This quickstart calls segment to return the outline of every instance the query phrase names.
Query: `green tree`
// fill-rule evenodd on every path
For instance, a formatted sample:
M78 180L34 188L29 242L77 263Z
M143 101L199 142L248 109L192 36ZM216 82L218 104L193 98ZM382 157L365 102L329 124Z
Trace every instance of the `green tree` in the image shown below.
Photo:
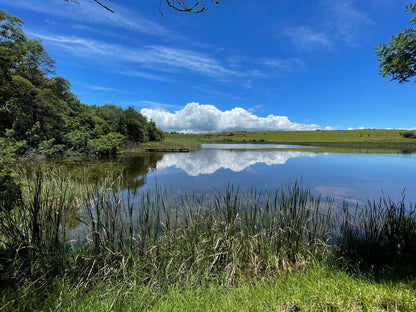
M10 128L13 118L13 109L10 100L13 97L14 89L12 85L12 76L15 71L17 66L23 59L26 53L25 45L26 39L23 33L22 28L23 21L17 17L9 15L4 11L0 11L0 136L5 134L7 128Z
M148 130L149 140L152 141L160 141L164 138L164 134L163 131L156 127L156 125L154 121L150 121L148 124Z
M378 58L380 70L380 74L384 77L392 77L392 80L397 80L400 82L406 82L416 75L416 28L415 30L416 22L416 4L410 4L406 6L406 11L415 15L410 21L413 28L410 28L403 30L396 35L391 36L389 44L383 43L376 47L376 54Z
M149 123L143 115L131 108L125 110L113 104L108 104L101 106L89 106L82 104L70 90L70 83L62 77L49 77L54 71L54 61L49 56L39 40L27 38L22 31L23 21L0 10L0 138L7 136L8 141L19 145L18 152L36 151L47 156L53 156L63 154L116 154L124 143L138 143L150 140L159 140L163 137L163 133L153 122ZM3 177L11 177L7 172Z
M134 108L130 107L123 111L126 124L126 135L129 141L134 142L145 142L149 140L148 132L146 128L147 121L145 117L141 113L137 112Z

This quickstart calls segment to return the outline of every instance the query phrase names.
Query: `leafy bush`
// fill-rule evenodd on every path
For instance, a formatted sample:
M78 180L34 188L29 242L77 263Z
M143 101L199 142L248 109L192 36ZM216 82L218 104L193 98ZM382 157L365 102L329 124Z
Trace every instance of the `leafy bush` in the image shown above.
M413 131L407 131L403 133L402 132L402 136L406 138L410 138L415 139L416 137L416 133Z
M84 131L77 130L73 130L65 135L64 138L64 142L68 148L74 150L78 151L82 153L87 151L88 140L90 139L90 135L88 132Z
M55 139L53 138L51 139L40 142L39 147L39 152L44 155L48 157L51 157L63 155L65 149L65 145L61 144L55 144Z
M118 133L113 133L113 132L99 138L88 141L88 149L89 153L97 155L113 155L118 153L122 144L125 140L125 136Z

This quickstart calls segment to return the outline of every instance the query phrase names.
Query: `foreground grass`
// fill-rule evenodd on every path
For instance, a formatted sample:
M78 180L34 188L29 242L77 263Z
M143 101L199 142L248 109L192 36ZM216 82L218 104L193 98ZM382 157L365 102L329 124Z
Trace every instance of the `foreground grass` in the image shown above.
M199 134L166 134L166 141L210 143L273 143L296 144L337 147L352 147L361 148L365 147L374 148L385 148L416 149L416 139L412 138L406 138L402 135L407 131L401 130L387 130L366 129L361 130L311 131L264 131L248 132L244 131L217 133Z
M91 290L75 289L61 280L56 281L53 289L46 297L37 290L20 288L3 294L1 301L2 311L23 311L27 310L52 311L416 311L416 278L412 277L399 281L386 280L378 281L373 277L362 274L349 274L336 268L324 264L314 263L301 270L295 271L288 270L272 278L247 282L243 281L232 287L212 282L201 286L185 287L174 287L164 290L158 290L142 286L131 277L126 278L121 282L97 283Z

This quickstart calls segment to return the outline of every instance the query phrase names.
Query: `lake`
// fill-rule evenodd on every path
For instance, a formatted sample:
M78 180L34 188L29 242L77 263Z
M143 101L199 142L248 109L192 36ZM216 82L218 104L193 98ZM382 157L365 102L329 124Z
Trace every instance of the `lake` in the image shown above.
M142 155L126 156L109 159L87 158L61 160L59 163L74 173L87 167L97 176L103 175L108 169L124 173L129 187L145 191L163 188L178 194L185 193L210 193L224 190L228 184L244 190L252 189L263 192L268 191L274 192L281 184L292 184L297 182L317 195L330 196L339 202L346 201L351 204L362 203L379 198L384 195L389 196L395 201L400 199L405 189L406 201L416 202L416 154L404 154L393 152L385 154L365 153L331 153L317 152L308 147L288 145L232 144L203 144L199 151L188 153L147 153Z

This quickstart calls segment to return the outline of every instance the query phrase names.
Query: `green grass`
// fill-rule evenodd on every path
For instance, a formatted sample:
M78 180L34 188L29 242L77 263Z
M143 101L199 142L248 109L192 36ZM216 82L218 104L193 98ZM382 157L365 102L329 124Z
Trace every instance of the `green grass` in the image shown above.
M416 140L412 138L406 138L402 135L407 131L397 130L385 130L365 129L363 130L347 130L325 131L318 130L314 131L266 131L250 132L242 131L219 133L195 134L166 134L166 140L172 142L176 141L181 142L218 143L271 143L294 144L311 145L329 147L344 147L367 148L373 148L384 149L388 148L416 150Z
M27 310L50 311L416 311L416 277L409 277L401 281L383 280L378 282L374 277L363 274L350 274L326 264L312 263L306 268L299 270L287 270L267 279L260 279L250 283L242 282L232 287L212 282L198 286L173 287L163 290L159 290L141 286L139 281L130 276L121 281L110 281L97 283L89 291L71 286L60 279L45 298L43 291L31 289L17 289L5 294L0 302L3 306L2 311L23 311Z
M240 143L269 144L295 144L320 147L309 150L312 152L355 153L393 153L402 152L407 153L416 151L416 140L413 136L409 136L410 131L400 130L386 130L364 129L362 130L339 130L325 131L321 130L311 131L252 131L254 132L241 131L217 133L193 134L167 133L164 140L159 142L150 142L142 144L128 146L124 148L123 152L127 154L132 153L140 153L145 152L147 148L171 149L176 148L186 148L192 151L197 150L202 143L219 143L236 144Z
M160 149L188 149L192 151L199 149L200 142L191 138L182 139L181 137L173 137L169 135L162 141L156 141L144 143L138 145L134 145L128 146L123 149L123 154L141 153L145 152L147 148Z

